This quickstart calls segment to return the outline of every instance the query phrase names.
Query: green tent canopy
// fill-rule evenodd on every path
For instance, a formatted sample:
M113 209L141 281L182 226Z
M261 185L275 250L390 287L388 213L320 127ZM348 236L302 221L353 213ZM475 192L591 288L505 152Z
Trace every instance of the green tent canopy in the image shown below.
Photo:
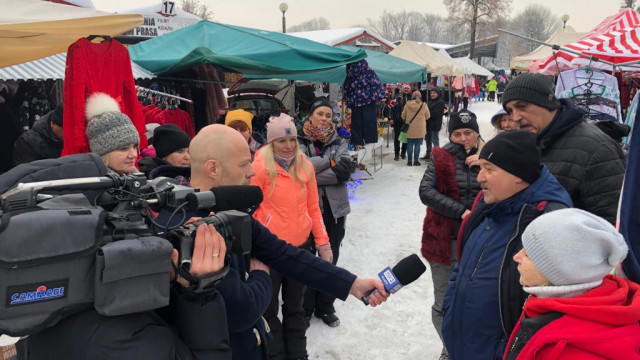
M367 56L363 49L355 52L330 46L280 33L210 22L205 20L195 24L128 47L131 58L135 63L156 74L164 74L180 71L201 63L208 63L223 71L258 75L301 73L332 68L360 60Z
M419 82L426 81L426 69L419 65L409 61L377 51L369 50L364 50L367 55L366 61L378 76L382 83ZM340 83L344 82L346 75L346 65L335 68L310 72L289 74L280 74L267 76L259 75L246 76L252 78L276 78L294 80L319 82ZM343 45L336 48L353 52L354 54L363 50L354 47Z

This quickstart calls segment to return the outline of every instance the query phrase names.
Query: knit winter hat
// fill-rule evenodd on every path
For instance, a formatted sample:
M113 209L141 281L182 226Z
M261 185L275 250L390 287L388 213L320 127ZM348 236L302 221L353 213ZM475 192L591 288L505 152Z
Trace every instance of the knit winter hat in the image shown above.
M189 147L191 139L185 132L175 125L171 124L168 124L157 127L154 131L153 140L153 145L156 152L156 156L159 158L163 158L178 150Z
M138 145L140 141L138 133L136 129L127 115L121 112L118 104L115 99L104 93L94 93L88 98L85 109L85 114L88 121L86 129L86 133L91 151L101 156L118 149L134 144Z
M252 130L252 123L253 115L252 113L242 109L233 110L228 112L225 117L225 125L228 126L233 122L238 120L245 122L251 134Z
M313 113L317 108L325 106L331 108L333 112L333 108L330 102L326 97L317 97L317 98L313 100L310 107L309 114L313 114Z
M463 110L456 113L451 114L448 124L448 130L449 134L458 129L467 128L474 130L477 133L479 133L479 127L477 121L477 116L472 112L467 110Z
M542 107L551 110L557 109L561 106L560 102L556 97L554 91L554 85L552 79L541 74L536 74L526 73L518 76L509 82L504 91L502 97L502 104L504 109L506 104L513 100L522 100Z
M285 137L293 137L297 136L297 130L292 117L282 112L278 117L274 116L270 117L269 121L266 125L267 135L267 143L271 143L275 140Z
M478 158L484 159L530 184L532 184L539 176L541 169L541 157L540 152L536 144L536 135L527 131L521 130L515 130L511 131L506 131L498 134L483 147Z
M540 216L529 224L522 235L522 242L527 255L550 283L556 286L582 284L601 281L606 275L626 257L628 250L624 237L607 221L597 216L583 210L572 208L554 211Z
M55 109L53 113L50 118L50 122L51 122L61 127L63 126L63 106L64 105L60 104Z

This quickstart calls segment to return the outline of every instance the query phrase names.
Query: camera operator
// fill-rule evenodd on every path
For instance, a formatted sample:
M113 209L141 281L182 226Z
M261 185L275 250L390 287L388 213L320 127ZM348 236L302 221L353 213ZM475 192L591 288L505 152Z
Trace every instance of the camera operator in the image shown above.
M215 289L203 293L195 294L185 287L189 285L185 279L178 277L172 286L169 306L158 310L111 317L101 316L93 309L76 314L43 331L28 337L28 360L51 359L81 360L112 359L152 360L165 359L205 359L226 360L231 358L227 329L227 323L223 298ZM214 274L223 269L226 255L225 241L212 225L203 225L197 228L190 272L192 276L199 277ZM173 249L172 260L177 266L178 252Z
M252 219L252 250L250 256L245 257L237 256L230 271L229 277L235 268L243 277L252 257L276 269L284 275L344 300L351 294L360 299L367 291L375 288L379 291L372 296L371 306L376 306L387 300L388 294L379 280L358 278L349 272L322 260L279 239L257 221ZM220 125L209 125L201 130L192 141L189 149L191 156L191 187L206 190L223 185L248 185L255 174L251 166L251 155L247 143L239 133L231 128ZM242 299L234 301L222 287L229 286L230 279L224 279L218 285L226 304L231 336L234 359L266 359L264 349L247 355L250 351L241 339L255 338L252 328L264 329L260 318L255 325L244 327L236 323L237 315L254 311L261 307L252 299ZM265 338L262 332L256 343L264 344ZM207 216L207 212L189 216ZM157 220L162 223L164 213Z

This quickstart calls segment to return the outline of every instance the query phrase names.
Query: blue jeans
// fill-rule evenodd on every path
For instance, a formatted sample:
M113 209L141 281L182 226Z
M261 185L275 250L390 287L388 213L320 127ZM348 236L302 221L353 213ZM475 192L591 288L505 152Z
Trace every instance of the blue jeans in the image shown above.
M431 153L432 146L433 147L439 147L439 131L435 130L427 130L427 133L425 137L425 140L427 148L427 155Z
M410 163L414 163L419 162L420 151L420 147L422 142L422 138L409 138L407 141L407 162Z

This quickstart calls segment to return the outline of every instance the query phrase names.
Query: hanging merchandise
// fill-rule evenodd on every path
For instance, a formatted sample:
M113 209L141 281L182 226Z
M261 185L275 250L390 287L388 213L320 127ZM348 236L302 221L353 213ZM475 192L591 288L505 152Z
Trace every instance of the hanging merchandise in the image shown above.
M349 105L353 107L351 123L351 144L355 146L371 143L375 143L378 141L377 130L376 107L376 102L385 98L386 93L377 75L369 66L365 59L352 63L346 65L347 76L343 85L346 100Z
M576 105L584 109L587 113L589 120L601 120L622 121L620 106L620 96L617 79L613 76L598 70L587 67L573 70L569 70L561 73L560 72L555 91L556 97L572 99Z
M129 117L139 133L140 139L140 148L144 148L148 145L145 133L145 125L141 109L137 99L129 54L126 48L118 42L105 36L105 41L98 43L92 43L86 38L81 38L69 46L67 53L64 90L64 146L62 155L67 155L90 152L86 131L85 105L88 97L94 93L99 92L105 93L114 98L118 102L121 111Z
M142 111L145 119L145 124L154 123L162 125L169 124L174 124L186 133L192 138L195 136L194 124L191 117L188 112L178 108L181 100L192 104L191 100L172 94L167 93L138 86L136 86L138 94L138 99L143 105Z

